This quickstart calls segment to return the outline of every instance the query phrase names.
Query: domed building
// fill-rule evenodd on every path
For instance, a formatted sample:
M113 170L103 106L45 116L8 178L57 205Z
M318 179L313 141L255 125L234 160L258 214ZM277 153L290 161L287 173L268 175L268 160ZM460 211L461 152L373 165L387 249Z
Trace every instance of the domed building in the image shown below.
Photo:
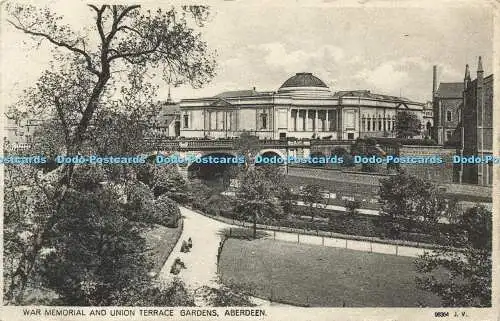
M301 72L291 77L282 84L277 91L259 91L255 89L223 92L213 97L180 100L181 122L180 134L184 137L207 137L222 138L239 136L241 132L246 131L263 138L272 139L281 139L289 137L302 138L324 138L336 140L350 140L367 136L392 136L395 123L395 116L398 110L407 110L415 113L423 120L423 103L413 102L405 98L374 94L367 90L343 91L333 92L322 80L311 73Z

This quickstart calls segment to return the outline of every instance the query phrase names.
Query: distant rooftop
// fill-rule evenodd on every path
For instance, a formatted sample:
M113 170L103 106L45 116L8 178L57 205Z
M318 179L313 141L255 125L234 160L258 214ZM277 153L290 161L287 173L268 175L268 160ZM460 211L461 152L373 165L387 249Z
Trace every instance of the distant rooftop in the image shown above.
M451 83L440 83L439 87L435 94L437 97L444 98L462 98L462 94L464 86L462 82L455 82Z
M333 96L334 97L338 98L348 96L353 97L370 98L379 100L400 101L405 101L409 102L410 100L406 98L381 94L371 93L370 90L348 90L344 91L339 91L334 93Z
M257 96L269 95L273 92L259 92L254 89L250 89L252 90L241 90L229 91L223 92L213 97L220 98L230 98L240 97Z

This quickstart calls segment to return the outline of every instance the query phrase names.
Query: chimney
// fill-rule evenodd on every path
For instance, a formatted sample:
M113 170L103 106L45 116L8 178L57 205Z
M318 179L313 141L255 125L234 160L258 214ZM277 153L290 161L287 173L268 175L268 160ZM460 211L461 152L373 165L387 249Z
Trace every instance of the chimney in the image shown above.
M434 97L437 90L437 65L434 65L433 68L433 79L432 96Z

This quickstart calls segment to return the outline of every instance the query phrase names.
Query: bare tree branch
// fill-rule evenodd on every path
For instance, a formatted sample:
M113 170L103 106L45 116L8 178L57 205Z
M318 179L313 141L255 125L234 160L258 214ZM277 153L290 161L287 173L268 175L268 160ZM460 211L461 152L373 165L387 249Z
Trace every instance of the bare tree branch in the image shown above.
M90 55L82 49L75 47L64 42L56 40L49 35L41 32L31 31L19 24L19 25L10 20L6 20L17 29L22 31L27 34L34 36L42 37L46 39L50 42L58 46L66 48L71 51L82 55L85 57L87 64L87 69L94 74L98 76L100 75L100 72L93 67L92 61Z

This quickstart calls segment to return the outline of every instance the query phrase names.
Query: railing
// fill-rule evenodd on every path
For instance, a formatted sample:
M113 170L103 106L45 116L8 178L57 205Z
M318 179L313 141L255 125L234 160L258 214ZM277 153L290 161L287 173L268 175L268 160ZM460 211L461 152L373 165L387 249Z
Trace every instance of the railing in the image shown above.
M220 139L216 140L202 139L178 140L172 140L154 139L155 138L145 140L146 146L151 149L182 150L213 149L236 149L236 144L237 140L233 139L233 140ZM285 148L289 147L294 148L321 146L330 146L351 144L353 141L343 140L259 140L257 146L261 148Z

